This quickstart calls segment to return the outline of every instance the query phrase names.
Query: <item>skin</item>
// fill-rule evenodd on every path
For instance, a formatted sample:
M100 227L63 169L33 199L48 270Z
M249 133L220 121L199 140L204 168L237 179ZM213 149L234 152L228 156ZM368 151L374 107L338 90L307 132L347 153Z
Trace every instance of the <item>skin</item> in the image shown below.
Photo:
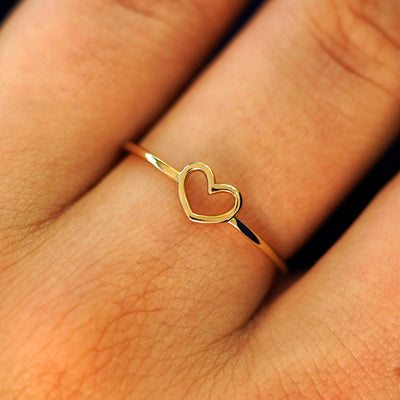
M400 96L400 2L396 0L269 0L206 68L201 66L246 5L246 0L141 1L137 0L26 0L14 11L0 31L0 179L0 399L45 399L219 399L240 400L356 399L393 400L400 399L400 212L400 176L393 180L319 262L278 296L267 297L276 278L275 267L253 246L228 225L202 225L190 223L179 206L176 185L138 157L120 159L123 142L141 137L144 146L177 168L197 159L211 165L218 181L239 187L245 202L239 216L287 259L297 251L396 137ZM205 194L191 193L193 204L202 204ZM206 211L222 208L218 197Z

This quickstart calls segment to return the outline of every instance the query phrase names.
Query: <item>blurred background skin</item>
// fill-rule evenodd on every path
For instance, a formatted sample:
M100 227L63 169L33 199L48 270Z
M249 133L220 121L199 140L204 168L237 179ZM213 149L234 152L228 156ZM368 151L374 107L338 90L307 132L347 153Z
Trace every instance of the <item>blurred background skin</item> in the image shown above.
M322 227L317 231L311 239L289 262L291 270L304 270L313 265L350 225L377 193L400 169L400 134L396 141L381 159L369 172ZM264 1L258 0L254 0L234 26L220 48L239 30L242 25ZM0 22L2 22L12 10L18 2L17 0L2 0L0 6Z

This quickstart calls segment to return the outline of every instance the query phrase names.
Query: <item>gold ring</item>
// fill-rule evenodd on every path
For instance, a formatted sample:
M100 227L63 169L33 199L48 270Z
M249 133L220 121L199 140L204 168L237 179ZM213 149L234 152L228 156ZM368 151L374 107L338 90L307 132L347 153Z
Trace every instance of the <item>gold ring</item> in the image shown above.
M242 233L264 253L283 273L287 273L287 265L279 255L259 236L236 217L242 205L242 198L240 193L235 187L225 184L216 184L215 177L210 167L201 162L194 162L187 165L180 172L162 160L136 144L131 142L124 145L124 149L132 154L136 155L147 161L162 172L178 183L179 198L184 211L190 220L199 223L217 223L228 222ZM235 202L231 210L219 215L204 215L195 213L191 208L186 192L185 183L188 176L191 172L200 170L206 175L208 184L208 192L210 195L218 192L226 192L234 196Z

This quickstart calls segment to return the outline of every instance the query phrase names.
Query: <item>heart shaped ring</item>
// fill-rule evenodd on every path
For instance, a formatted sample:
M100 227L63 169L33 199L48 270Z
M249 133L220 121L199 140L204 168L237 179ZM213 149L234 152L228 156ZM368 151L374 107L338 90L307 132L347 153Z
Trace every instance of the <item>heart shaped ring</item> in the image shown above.
M159 170L178 183L179 198L184 211L191 221L202 223L219 223L228 222L242 233L266 255L283 273L287 273L287 265L279 255L259 236L236 217L237 214L240 210L242 203L242 198L240 193L235 187L225 184L216 184L215 177L210 167L202 162L194 162L187 165L180 172L162 160L136 144L129 141L123 148L129 152L142 158L147 161ZM208 192L210 195L220 192L227 192L233 196L235 201L232 209L222 214L216 215L204 215L195 213L192 209L188 200L185 186L187 177L195 170L200 170L206 175L208 186Z
M233 186L225 184L216 184L214 174L209 166L201 162L195 162L187 165L178 175L178 179L179 197L184 211L191 221L203 223L218 223L227 222L234 218L241 208L242 200L240 192ZM210 195L221 192L225 192L230 194L234 197L235 201L233 208L227 212L219 215L204 215L193 212L187 197L185 184L187 177L194 171L201 171L206 175L208 186L208 192Z

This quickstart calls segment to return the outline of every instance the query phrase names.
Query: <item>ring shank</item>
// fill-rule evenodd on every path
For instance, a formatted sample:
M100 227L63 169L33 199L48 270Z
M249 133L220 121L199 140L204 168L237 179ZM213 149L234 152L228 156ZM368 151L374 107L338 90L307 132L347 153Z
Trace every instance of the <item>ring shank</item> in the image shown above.
M258 235L245 225L245 224L235 217L233 217L227 222L236 228L261 250L283 273L287 273L287 265L279 255ZM124 145L124 149L132 154L136 155L150 163L156 168L175 181L178 182L179 176L179 171L172 167L162 160L146 150L132 142L129 142Z
M245 224L235 217L228 222L237 229L243 234L263 252L285 275L288 269L286 263L282 259L272 248L269 244L265 242L262 238L249 228Z

